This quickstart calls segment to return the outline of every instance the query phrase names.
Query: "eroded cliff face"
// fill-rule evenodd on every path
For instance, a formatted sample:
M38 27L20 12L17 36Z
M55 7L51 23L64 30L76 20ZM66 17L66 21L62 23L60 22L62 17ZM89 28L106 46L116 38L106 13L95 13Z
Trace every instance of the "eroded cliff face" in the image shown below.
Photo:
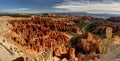
M0 40L0 46L2 50L1 49L2 53L5 49L5 52L1 54L10 58L5 61L12 60L21 56L27 61L35 60L39 61L40 60L46 60L50 58L48 57L52 57L54 61L64 60L79 61L79 60L84 61L96 60L99 59L101 53L105 55L108 49L109 51L109 47L112 41L113 44L119 45L120 43L119 38L120 40L119 24L110 22L109 21L101 22L100 22L93 24L95 26L93 32L88 32L85 34L79 34L80 29L76 26L75 25L74 20L69 18L69 22L67 19L66 21L62 20L59 19L59 20L52 18L43 18L39 17L23 18L19 18L3 17L1 21L0 19ZM73 46L72 47L70 43L71 41L71 34L66 33L68 32L72 32L72 33L80 35L80 37L73 41L77 41L75 45ZM96 32L106 32L106 37L104 40L100 39L101 38L96 35L92 33ZM87 20L91 20L91 17L87 16L85 17L80 17L81 19L77 22L82 22ZM116 35L114 35L111 33L115 31L117 31ZM107 31L106 29L109 27L109 28ZM8 54L8 56L3 54Z
M35 58L42 54L43 52L47 52L48 51L53 50L53 54L55 54L52 56L59 57L61 59L68 58L66 59L76 58L76 51L75 53L76 49L74 48L70 48L70 43L69 45L70 39L71 38L70 36L63 32L73 32L75 33L79 32L79 28L76 26L75 26L73 22L69 21L55 21L47 19L41 19L38 17L34 17L36 18L13 18L10 20L8 20L6 21L8 26L7 27L9 32L7 32L3 35L9 40L7 41L17 46L18 47L17 49L21 51L19 52L23 54L19 56L22 56L31 58ZM90 38L89 36L88 38Z
M30 19L34 20L33 21L33 23L40 24L47 28L50 28L48 29L56 31L69 32L75 32L76 33L80 31L79 27L75 26L73 22L72 21L64 20L61 19L60 21L58 17L58 20L49 18L48 19L44 19L39 17L34 17Z
M13 36L9 36L12 40L16 44L21 47L23 48L23 52L27 53L25 54L31 57L35 57L37 56L41 53L47 51L52 50L54 51L60 47L61 45L68 46L69 40L68 42L69 38L68 35L67 37L65 33L61 32L58 32L53 30L52 31L50 27L53 27L55 23L56 25L57 23L56 27L55 27L52 29L56 28L61 29L62 26L66 26L64 25L68 23L61 22L57 22L57 21L54 23L51 22L53 21L45 20L27 20L21 19L23 20L12 20L8 22L13 26L11 28L12 32L16 34L16 37L15 35ZM68 30L65 28L63 28L67 30L65 31L71 30L75 31L74 26L72 25L68 26L70 25L66 25L68 29ZM73 29L72 27L73 26Z
M79 16L81 17L76 17L73 19L71 20L75 22L80 22L85 23L89 22L94 18L90 16Z
M69 41L71 37L67 34L63 32L72 32L76 33L80 30L79 29L78 27L74 25L75 24L69 21L59 21L55 20L41 19L38 17L39 18L34 17L36 18L31 17L33 18L21 18L5 17L1 17L0 26L0 27L2 30L0 32L0 36L4 37L6 42L8 43L0 42L3 44L5 44L6 48L9 48L7 49L11 51L10 52L14 53L16 55L13 55L9 56L13 58L8 59L11 60L21 56L25 57L29 57L30 59L35 58L42 54L44 52L50 51L51 50L55 52L58 50L60 51L59 55L64 54L66 54L68 51ZM14 56L16 56L16 57L12 57ZM57 52L56 55L57 57Z
M8 36L10 35L8 33L12 33L11 36L12 35L16 35L14 34L12 32L11 30L10 30L12 26L8 21L13 19L17 19L15 18L6 16L2 16L1 18L0 16L0 30L1 28L0 33L0 49L1 47L0 52L0 61L11 61L16 58L22 56L23 56L23 54L19 48L18 47L18 46L13 43L9 42L12 40L10 39L7 37L6 38L6 34ZM6 57L7 57L7 58L6 59Z
M78 50L83 53L84 53L84 54L93 52L100 53L99 51L100 45L102 41L101 40L98 36L91 34L93 33L89 33L88 32L87 37L83 38L79 38L78 40L78 44L77 42L76 47L78 47Z
M116 22L120 22L120 17L119 16L117 17L111 17L105 20L107 21Z
M107 27L111 27L113 29L113 33L120 31L120 24L118 23L116 23L108 21L99 21L94 23L90 25L89 25L87 30L88 30L93 33L98 34L104 34Z

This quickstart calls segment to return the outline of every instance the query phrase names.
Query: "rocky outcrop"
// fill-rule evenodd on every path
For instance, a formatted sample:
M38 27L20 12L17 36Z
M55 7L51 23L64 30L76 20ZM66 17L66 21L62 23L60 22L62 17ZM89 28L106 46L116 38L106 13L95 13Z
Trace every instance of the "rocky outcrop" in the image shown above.
M113 43L119 44L117 43L119 42L120 44L118 37L119 39L120 33L120 25L119 23L115 23L108 21L99 21L89 25L88 31L89 30L91 31L84 34L80 35L74 39L73 42L74 45L72 46L69 42L70 38L68 34L65 33L70 32L70 34L71 36L76 35L76 34L79 30L79 29L76 25L75 27L75 22L87 23L91 21L93 18L89 16L75 17L60 17L60 19L58 19L59 17L42 17L37 16L39 17L27 18L26 19L22 18L17 19L11 18L13 19L8 22L11 24L5 24L10 27L9 29L12 35L11 34L10 39L9 41L16 45L21 51L24 54L23 56L30 58L29 60L27 61L31 60L32 57L34 61L34 59L39 61L40 60L46 60L44 61L50 60L48 59L52 57L53 59L53 61L61 61L59 60L66 61L84 61L97 60L95 59L99 58L99 54L104 50L108 50L106 49L110 47L108 46L104 46L104 44L109 44L110 46L112 40L116 40L117 41ZM109 28L108 31L106 31L107 38L104 39L106 40L103 40L105 43L103 44L102 40L95 34L104 33L107 27L109 27L113 29L113 33L114 32L119 32L115 34L118 36L115 36L111 35L112 31L111 32ZM15 47L15 50L19 53L20 51L17 51ZM111 38L114 37L114 39ZM107 39L108 37L110 39ZM6 34L8 35L10 34ZM100 46L102 45L102 47ZM103 47L103 49L101 48ZM10 25L12 26L9 26Z
M99 36L92 35L90 32L89 34L88 32L87 37L83 38L79 38L78 41L77 45L75 46L79 48L77 49L81 52L87 54L85 53L96 52L98 53L99 52L99 48L101 41L102 40L97 37Z
M58 20L48 19L42 19L39 17L34 17L32 18L33 20L36 24L40 24L47 28L48 28L52 30L66 32L73 32L77 33L78 30L79 32L79 28L76 26L70 21L62 21L64 20L58 21L59 19Z
M118 31L118 35L120 38L120 31Z
M107 21L116 22L120 22L120 16L116 17L112 17L105 20Z
M93 33L98 34L105 34L105 30L107 27L111 27L113 29L113 33L120 31L120 24L118 23L116 23L108 21L102 22L104 21L99 21L94 23L93 23L88 26L87 30Z
M81 17L76 17L72 20L75 22L85 22L83 23L89 22L94 18L90 16L79 16Z
M99 57L99 55L97 54L89 54L85 56L84 57L79 59L81 61L91 61L89 60L96 61Z
M44 24L44 21L41 23L41 21L37 21L27 20L28 21L24 20L19 20L21 21L17 20L19 21L15 20L17 21L10 21L11 25L12 23L13 28L11 30L17 34L17 36L11 36L11 38L13 41L27 50L32 50L36 52L41 53L52 49L54 51L59 48L62 44L66 46L67 46L69 42L68 41L69 38L65 35L63 34L65 33L59 32L58 32L51 30L43 25L42 24L43 22Z

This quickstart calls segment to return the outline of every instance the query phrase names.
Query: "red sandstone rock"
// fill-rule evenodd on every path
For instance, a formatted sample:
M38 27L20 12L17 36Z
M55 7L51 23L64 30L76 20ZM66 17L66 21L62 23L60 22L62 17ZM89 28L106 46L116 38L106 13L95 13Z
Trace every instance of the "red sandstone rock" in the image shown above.
M89 37L87 37L82 39L82 38L79 39L77 44L77 48L78 46L81 50L81 52L85 53L89 53L93 51L99 51L99 47L101 42L99 38L97 36L93 35L90 33L89 32L87 36Z
M11 35L11 37L15 43L16 43L24 48L25 47L27 47L26 51L28 49L34 50L36 52L41 52L40 46L43 50L42 52L45 51L49 51L47 50L53 49L53 51L54 51L59 48L62 44L65 45L68 43L68 37L63 34L64 33L54 31L49 29L50 28L46 28L45 26L46 23L50 25L50 24L46 22L48 21L42 21L38 20L40 21L34 20L36 21L30 20L25 21L27 20L17 20L13 21L10 21L10 22L13 26L13 27L12 31L17 32L15 33L19 36L12 37ZM49 20L48 22L50 22ZM43 23L44 25L42 25Z
M69 54L70 58L75 58L75 49L74 48L70 48Z

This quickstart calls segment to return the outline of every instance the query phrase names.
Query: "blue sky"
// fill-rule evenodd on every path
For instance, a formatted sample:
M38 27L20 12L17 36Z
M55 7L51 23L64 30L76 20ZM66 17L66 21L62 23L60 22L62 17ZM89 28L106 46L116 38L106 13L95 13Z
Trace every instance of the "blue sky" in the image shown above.
M0 0L0 12L7 13L42 13L57 12L80 12L95 13L105 13L116 14L120 14L120 0Z

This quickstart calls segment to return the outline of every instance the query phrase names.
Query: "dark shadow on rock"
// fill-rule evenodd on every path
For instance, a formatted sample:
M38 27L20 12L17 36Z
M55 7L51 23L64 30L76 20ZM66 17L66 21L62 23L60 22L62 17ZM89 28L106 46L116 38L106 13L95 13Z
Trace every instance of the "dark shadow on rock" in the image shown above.
M13 60L11 61L24 61L24 58L23 57L19 57Z

